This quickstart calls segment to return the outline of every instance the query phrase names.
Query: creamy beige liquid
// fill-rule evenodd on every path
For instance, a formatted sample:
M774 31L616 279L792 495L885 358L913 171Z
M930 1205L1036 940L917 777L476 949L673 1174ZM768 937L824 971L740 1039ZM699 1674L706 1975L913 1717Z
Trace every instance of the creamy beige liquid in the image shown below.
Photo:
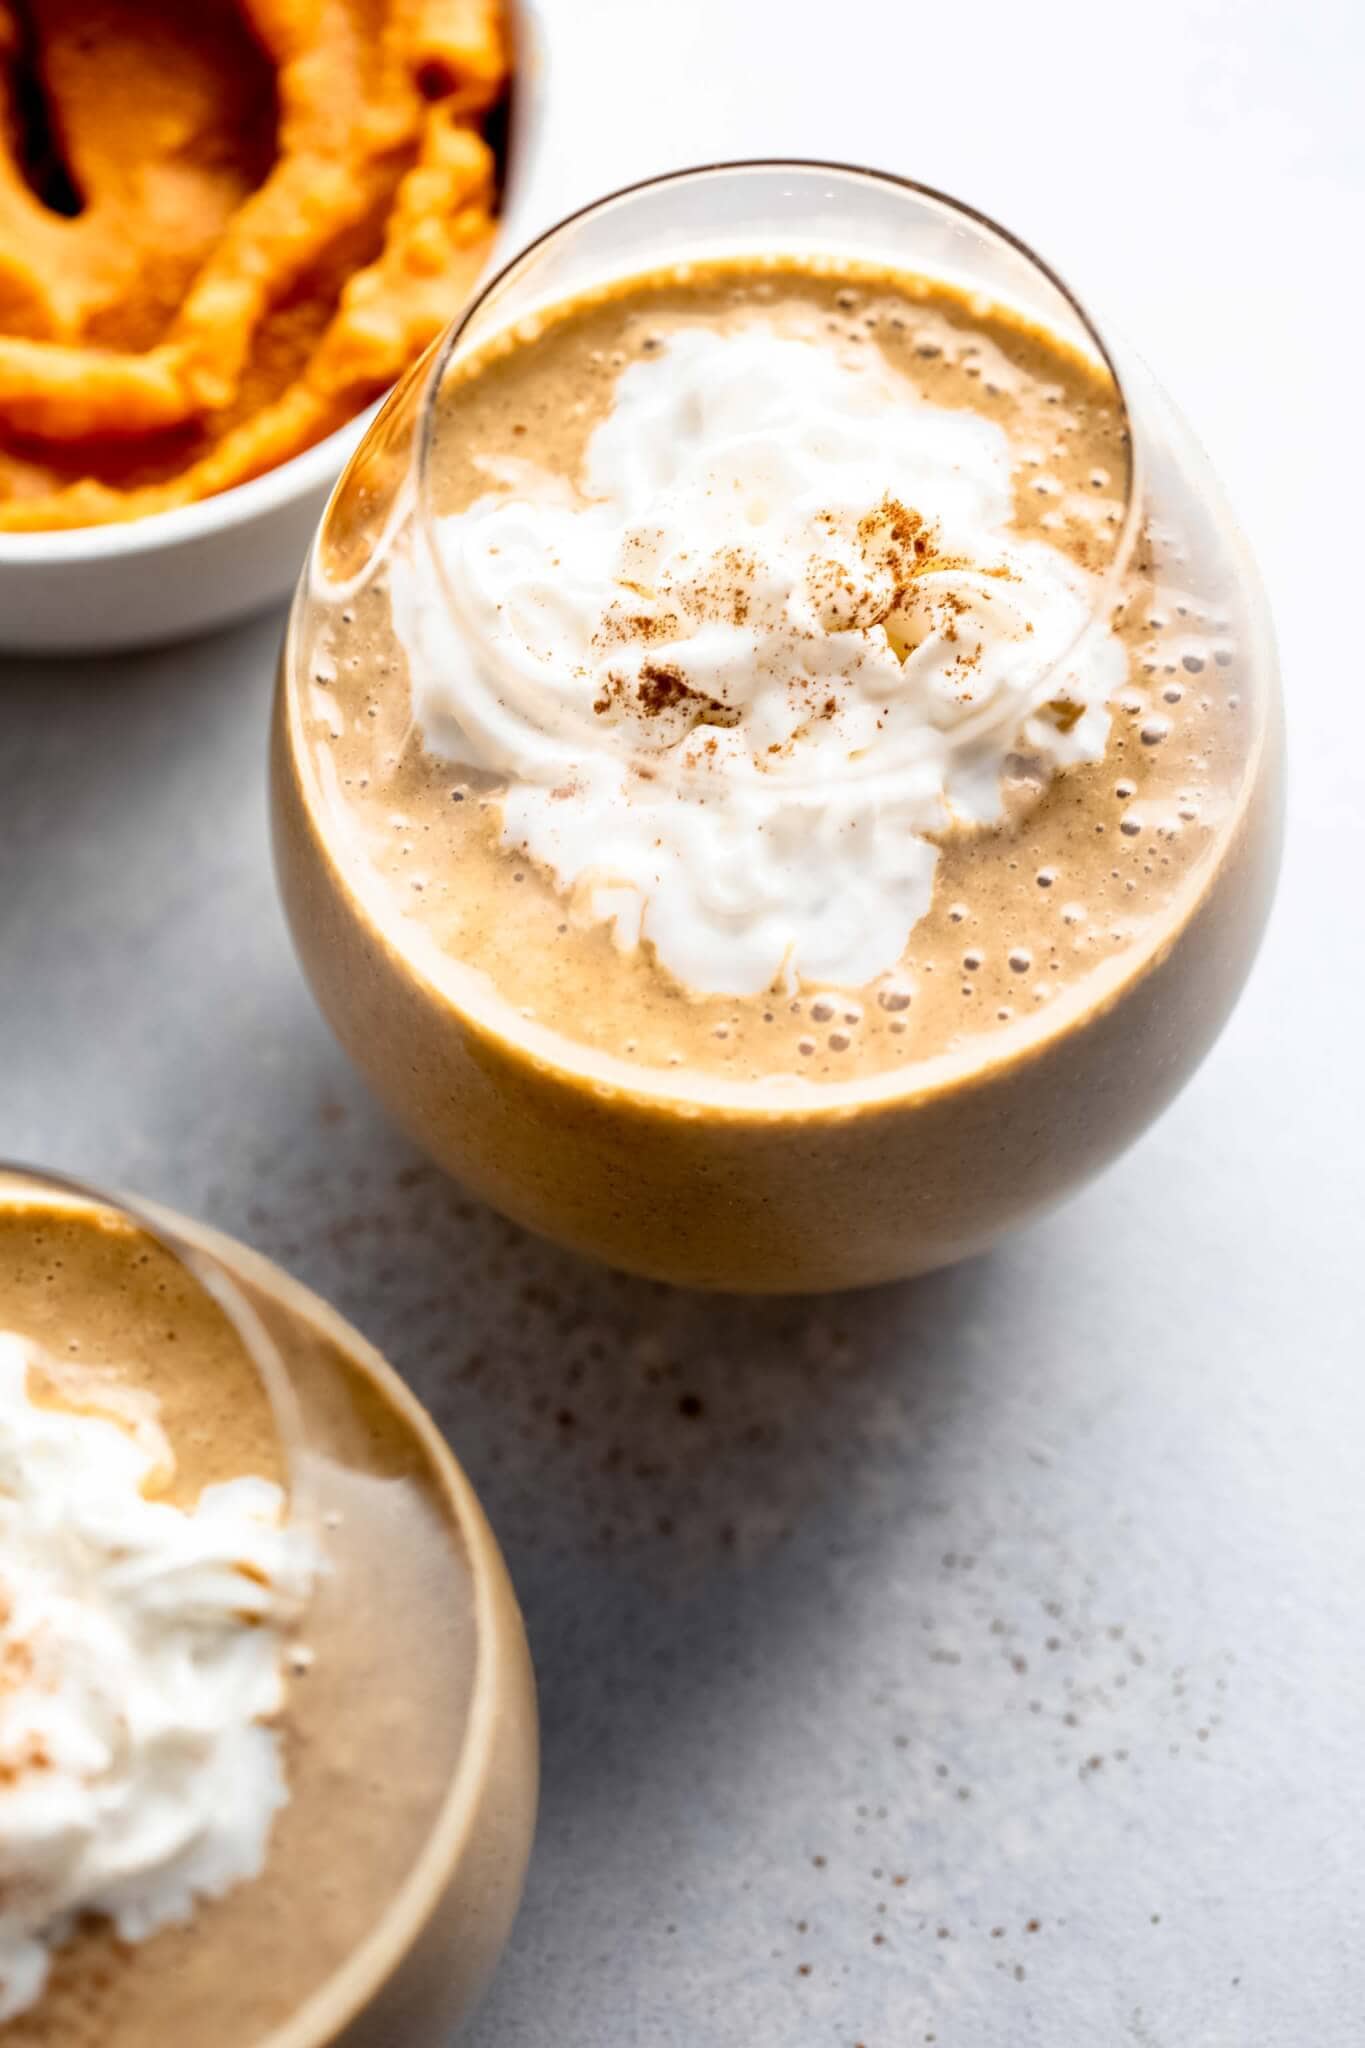
M349 1469L336 1480L343 1520L322 1537L330 1562L298 1633L313 1658L306 1674L291 1677L282 1737L290 1800L274 1823L264 1875L199 1908L192 1923L125 1946L104 1923L89 1921L58 1951L42 2002L0 2030L6 2048L253 2048L293 2015L371 1933L420 1855L451 1777L472 1677L473 1627L455 1531L413 1432L381 1397L363 1369L318 1332L294 1333L309 1439ZM0 1326L34 1341L98 1401L100 1374L155 1394L178 1463L173 1498L191 1503L203 1486L246 1473L284 1479L281 1449L262 1383L226 1318L159 1243L109 1214L24 1203L0 1205Z
M300 654L304 729L328 836L394 926L486 976L511 1012L580 1048L667 1074L703 1095L709 1076L741 1085L787 1075L812 1086L885 1076L1008 1032L1012 1043L1063 994L1160 928L1184 883L1217 846L1239 794L1252 736L1227 623L1188 590L1179 560L1159 562L1145 537L1121 597L1117 624L1131 661L1128 687L1116 699L1106 757L1040 784L1025 775L1006 783L1006 815L1000 827L944 833L931 911L913 928L901 965L868 988L803 988L750 999L695 995L658 968L647 946L623 953L605 926L587 922L529 859L502 844L498 789L429 751L412 719L404 653L394 637L382 578L344 608L317 611ZM1004 427L1014 458L1015 527L1097 570L1111 559L1129 466L1120 410L1108 374L1045 332L923 280L769 267L691 270L683 283L664 276L558 309L532 338L499 346L447 385L435 442L437 510L456 513L488 490L488 460L523 458L575 480L588 436L609 408L620 369L688 322L725 330L759 317L784 334L818 341L845 357L877 350L918 396L938 406L970 408Z

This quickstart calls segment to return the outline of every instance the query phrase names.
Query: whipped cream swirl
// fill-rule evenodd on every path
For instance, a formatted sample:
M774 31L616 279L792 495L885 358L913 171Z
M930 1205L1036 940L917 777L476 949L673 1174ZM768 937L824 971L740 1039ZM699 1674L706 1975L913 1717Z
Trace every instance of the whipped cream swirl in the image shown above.
M937 851L924 835L1000 815L1005 762L1022 752L1040 776L1104 752L1108 699L1125 679L1124 652L1095 612L1096 581L1055 547L1014 534L1011 453L1003 428L973 412L932 406L870 346L861 360L754 322L729 332L683 326L619 375L611 409L591 435L577 485L524 462L489 464L491 489L463 513L408 527L389 567L395 629L408 654L415 713L429 748L500 778L504 842L543 864L589 918L612 921L621 945L650 941L661 964L691 991L751 994L804 981L861 986L896 964L930 900Z
M20 1338L0 1332L0 2024L39 2000L53 1953L82 1911L105 1914L128 1942L190 1918L197 1900L218 1895L261 1872L273 1817L288 1797L276 1733L266 1723L283 1705L281 1619L306 1591L312 1574L308 1546L284 1525L280 1488L250 1476L205 1489L192 1513L148 1496L174 1469L168 1444L151 1414L124 1395L121 1421L32 1398L47 1368ZM67 1375L53 1366L51 1383L60 1395Z

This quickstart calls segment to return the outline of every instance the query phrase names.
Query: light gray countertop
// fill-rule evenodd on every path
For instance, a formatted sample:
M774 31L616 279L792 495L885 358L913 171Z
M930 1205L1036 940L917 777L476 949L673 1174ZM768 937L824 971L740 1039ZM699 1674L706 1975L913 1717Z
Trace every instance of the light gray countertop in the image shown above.
M1263 957L1232 1027L1188 1091L1129 1157L1064 1211L983 1261L910 1287L801 1304L732 1305L619 1280L530 1241L456 1194L388 1127L322 1026L293 962L269 875L263 784L265 723L278 621L121 663L11 667L0 676L0 1149L152 1194L246 1239L327 1295L387 1352L437 1414L486 1502L521 1593L541 1685L545 1745L542 1825L525 1908L474 2048L787 2048L1111 2048L1356 2048L1365 2035L1365 1485L1361 679L1357 602L1361 444L1357 323L1313 370L1303 266L1358 214L1361 150L1331 58L1345 8L1176 9L1154 9L1190 119L1193 194L1183 236L1174 187L1103 157L1114 206L1131 194L1178 276L1220 280L1186 330L1164 302L1138 336L1203 426L1266 559L1283 634L1295 776L1286 877ZM646 111L632 102L616 140L620 175L709 151L729 111L728 154L784 144L836 154L855 129L848 109L793 136L790 102L743 125L723 81L644 163ZM861 151L1008 209L1003 177L954 177L957 130L940 110L912 149L909 50L902 102L876 81ZM1049 138L1042 174L1023 173L1015 224L1041 232L1044 189L1071 257L1102 241ZM569 79L636 32L615 0L551 21ZM1304 234L1274 244L1282 270L1248 283L1255 236L1222 183L1231 147L1267 248L1300 200ZM1101 125L1121 138L1147 84L1146 53ZM1087 33L1071 1L1042 8L1042 46ZM1360 313L1359 273L1334 271L1324 314ZM753 28L696 8L749 64ZM847 11L869 43L893 12L865 3ZM1291 396L1252 416L1295 349ZM564 200L611 173L589 153ZM689 26L679 58L701 79L702 42Z

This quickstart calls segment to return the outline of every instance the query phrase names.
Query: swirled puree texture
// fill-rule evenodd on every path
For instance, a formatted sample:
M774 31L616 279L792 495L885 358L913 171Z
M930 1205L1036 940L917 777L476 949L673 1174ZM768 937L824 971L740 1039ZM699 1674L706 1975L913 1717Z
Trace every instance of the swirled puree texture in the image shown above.
M0 0L0 532L67 528L172 510L259 475L328 435L376 398L461 308L491 248L495 212L497 109L507 81L510 50L499 0Z
M608 1058L782 1085L854 1079L1017 1025L1150 926L1214 836L1237 777L1241 739L1226 636L1148 537L1125 589L1105 591L1127 480L1127 447L1112 385L1098 368L1049 335L925 280L768 266L649 278L549 314L446 379L434 445L432 522L408 521L381 586L322 614L310 677L318 779L340 846L416 949L480 970L521 1016Z
M280 1518L284 1469L264 1390L226 1319L157 1243L100 1211L0 1203L0 2008L6 2048L139 2048L161 2041L248 2048L283 2023L368 1935L419 1853L448 1778L465 1685L458 1616L440 1613L443 1538L414 1446L339 1353L308 1383L318 1434L355 1464L354 1512L307 1543ZM326 1565L296 1626L291 1615L322 1550Z

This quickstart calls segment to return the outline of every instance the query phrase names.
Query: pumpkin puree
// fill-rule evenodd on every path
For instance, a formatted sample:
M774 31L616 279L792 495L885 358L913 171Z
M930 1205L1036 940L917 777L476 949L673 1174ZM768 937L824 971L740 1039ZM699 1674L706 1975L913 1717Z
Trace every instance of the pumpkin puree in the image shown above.
M488 254L495 220L494 156L484 130L506 91L509 50L498 0L0 0L0 530L52 529L134 518L200 499L272 468L343 424L383 391L461 309Z

